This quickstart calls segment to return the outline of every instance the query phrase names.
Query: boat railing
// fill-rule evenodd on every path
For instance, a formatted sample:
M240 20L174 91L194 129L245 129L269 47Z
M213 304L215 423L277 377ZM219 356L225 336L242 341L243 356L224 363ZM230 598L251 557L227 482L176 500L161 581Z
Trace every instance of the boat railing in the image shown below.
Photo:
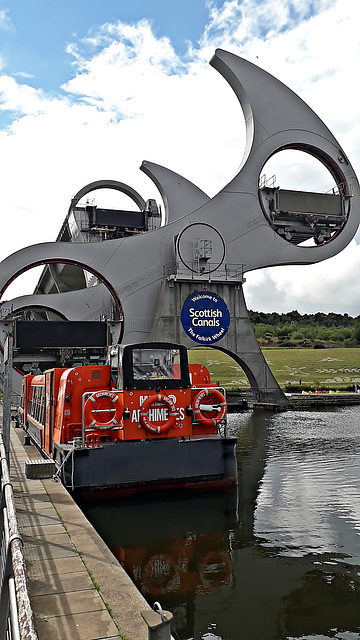
M85 448L85 441L86 443L85 436L85 422L84 409L87 398L91 396L91 392L85 392L82 396L82 409L81 413L82 419L81 443L82 448Z
M0 561L0 640L38 640L33 612L30 601L23 549L23 542L18 529L12 485L10 481L8 462L2 434L0 431L0 444L1 464L0 468L1 492L0 532L1 538Z

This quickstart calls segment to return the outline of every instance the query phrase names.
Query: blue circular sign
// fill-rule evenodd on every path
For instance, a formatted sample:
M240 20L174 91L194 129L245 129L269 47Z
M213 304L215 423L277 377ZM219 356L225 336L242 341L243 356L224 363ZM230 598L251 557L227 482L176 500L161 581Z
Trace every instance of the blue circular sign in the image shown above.
M193 294L187 298L182 308L181 315L181 320L184 331L194 341L204 345L214 343L223 338L228 330L230 322L230 314L227 306L223 299L217 295L213 293L205 291L200 291Z

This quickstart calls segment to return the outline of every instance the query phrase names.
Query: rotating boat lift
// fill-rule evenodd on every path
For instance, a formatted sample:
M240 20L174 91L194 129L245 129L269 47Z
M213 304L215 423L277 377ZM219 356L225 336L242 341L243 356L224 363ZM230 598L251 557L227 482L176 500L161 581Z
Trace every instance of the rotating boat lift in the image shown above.
M14 299L2 305L2 318L6 321L18 312L31 308L49 309L67 319L96 320L105 308L112 307L112 320L118 320L118 329L113 336L115 341L127 343L155 340L178 342L190 348L200 344L213 346L230 355L243 369L249 380L255 401L286 404L286 399L263 357L252 329L243 293L244 274L248 271L276 265L313 264L334 256L346 247L356 233L360 220L359 184L350 162L331 132L313 111L291 90L268 73L234 54L218 49L210 63L229 83L241 104L246 124L246 147L238 174L212 199L185 178L162 166L144 160L141 169L155 184L161 195L165 210L163 225L159 226L159 209L154 201L145 202L131 187L111 181L92 183L80 191L72 202L62 230L73 215L79 231L76 246L66 233L55 242L27 247L11 255L0 264L0 296L18 275L39 264L51 265L41 281L57 282L56 293L47 295L40 282L34 295ZM333 178L336 186L331 194L286 191L261 183L262 169L271 156L287 148L308 153L325 166ZM76 212L79 199L93 188L115 188L129 195L138 206L137 219L125 221L125 211L114 225L94 207L82 213ZM60 266L72 269L76 266L94 276L94 280L78 291L67 290L61 284ZM301 246L308 239L313 239L313 246ZM3 326L0 340L4 342L5 330Z

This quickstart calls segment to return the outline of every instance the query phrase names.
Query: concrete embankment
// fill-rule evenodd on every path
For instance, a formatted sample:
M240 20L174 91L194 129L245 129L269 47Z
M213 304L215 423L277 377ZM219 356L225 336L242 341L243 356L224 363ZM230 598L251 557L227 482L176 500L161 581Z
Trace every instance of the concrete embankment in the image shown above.
M33 446L22 446L22 430L11 428L10 474L13 487L19 527L24 543L24 550L29 582L30 597L35 616L39 640L102 640L122 637L128 640L148 640L148 629L139 612L150 607L132 582L119 563L93 528L60 482L55 483L52 479L34 480L25 478L25 460L39 458L39 454Z
M290 409L297 409L315 407L340 406L345 406L360 405L360 393L315 393L293 394L286 394L288 402L288 407L279 407L275 404L258 402L252 398L240 393L233 391L227 391L227 398L229 411L235 412L240 410L256 408L275 410L287 408Z
M345 406L360 405L360 394L356 393L313 393L309 394L288 394L289 408L325 407L336 406Z

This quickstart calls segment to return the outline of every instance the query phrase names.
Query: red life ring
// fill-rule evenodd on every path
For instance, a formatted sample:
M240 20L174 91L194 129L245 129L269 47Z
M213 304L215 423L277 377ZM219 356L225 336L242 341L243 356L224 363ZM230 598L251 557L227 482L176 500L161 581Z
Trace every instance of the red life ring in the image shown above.
M167 433L175 424L177 413L175 405L169 397L162 393L157 393L146 398L140 410L140 422L145 429L160 434ZM150 407L156 403L161 403L167 405L169 412L169 418L165 423L159 426L154 424L149 420L148 415Z
M193 412L197 421L201 423L205 426L217 426L225 417L227 413L227 405L226 400L222 393L218 389L214 388L207 388L200 391L195 398L193 404ZM207 418L201 413L205 410L202 406L202 411L200 409L200 404L202 399L206 397L211 395L215 397L217 401L220 408L219 414L213 418ZM211 408L209 405L209 411Z
M122 401L118 394L108 391L102 390L104 391L98 391L89 396L86 401L84 407L84 418L87 426L99 429L105 429L119 425L122 415ZM112 418L106 422L99 422L94 418L93 413L100 412L115 412ZM109 405L102 409L95 408L97 402L99 399L101 404L101 398L109 398L113 406Z

